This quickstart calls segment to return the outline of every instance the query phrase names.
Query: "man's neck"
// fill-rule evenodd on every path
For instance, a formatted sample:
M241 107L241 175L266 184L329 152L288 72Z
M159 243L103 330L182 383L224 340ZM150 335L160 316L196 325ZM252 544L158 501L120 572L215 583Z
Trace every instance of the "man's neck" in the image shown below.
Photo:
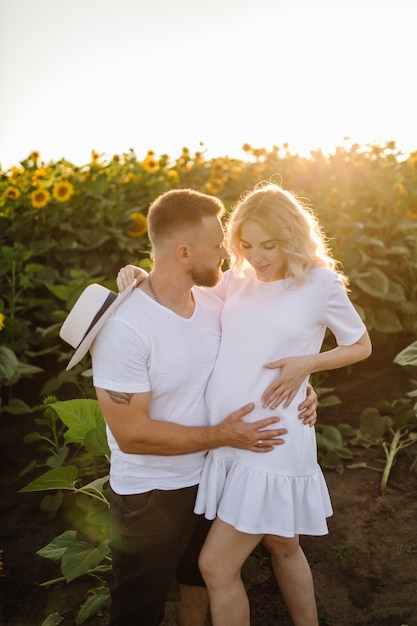
M176 276L173 272L166 269L154 267L147 280L141 284L142 290L159 304L171 310L181 317L190 318L193 314L195 305L192 290L192 284L190 280L185 281L183 276Z

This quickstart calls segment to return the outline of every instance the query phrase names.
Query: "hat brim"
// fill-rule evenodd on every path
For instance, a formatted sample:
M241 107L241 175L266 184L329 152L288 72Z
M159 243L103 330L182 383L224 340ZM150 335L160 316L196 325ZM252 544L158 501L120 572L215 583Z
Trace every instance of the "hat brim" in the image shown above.
M87 353L97 335L112 312L119 307L122 303L131 293L136 286L136 280L129 286L123 292L119 293L114 301L107 309L85 336L76 349L66 368L67 371L71 369L80 362Z

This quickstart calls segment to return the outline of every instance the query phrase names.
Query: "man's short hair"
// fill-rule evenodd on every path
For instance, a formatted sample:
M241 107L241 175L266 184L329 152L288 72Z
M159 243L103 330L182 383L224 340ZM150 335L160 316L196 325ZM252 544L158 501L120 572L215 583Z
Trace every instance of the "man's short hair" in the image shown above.
M172 236L178 229L190 228L201 225L203 217L220 217L224 214L225 208L223 204L218 198L211 196L189 189L175 189L167 192L158 197L150 206L148 213L148 228L149 238L152 244L157 244L165 240L167 236Z

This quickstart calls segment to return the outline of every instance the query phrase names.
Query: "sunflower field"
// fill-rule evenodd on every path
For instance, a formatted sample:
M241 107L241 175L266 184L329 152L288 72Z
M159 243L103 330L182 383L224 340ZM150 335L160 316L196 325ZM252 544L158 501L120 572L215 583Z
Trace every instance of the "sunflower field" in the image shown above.
M417 151L406 157L397 150L394 141L384 145L338 147L330 156L316 150L307 158L291 153L288 145L266 149L243 145L244 159L224 157L206 159L203 151L192 153L185 147L176 159L150 151L140 160L133 151L107 159L93 151L90 164L79 167L65 160L44 163L36 151L10 170L0 172L0 381L10 389L3 399L14 411L25 410L16 399L11 407L13 385L21 378L34 375L48 368L50 373L41 393L56 392L64 383L79 380L82 364L73 372L64 372L68 353L58 338L59 326L83 289L92 282L100 282L113 289L118 268L127 263L140 263L149 268L149 246L146 223L147 208L154 198L168 189L188 187L220 197L230 209L242 193L260 181L272 180L295 192L314 208L328 237L335 256L350 279L351 297L370 330L374 345L402 343L406 337L415 338L417 332Z

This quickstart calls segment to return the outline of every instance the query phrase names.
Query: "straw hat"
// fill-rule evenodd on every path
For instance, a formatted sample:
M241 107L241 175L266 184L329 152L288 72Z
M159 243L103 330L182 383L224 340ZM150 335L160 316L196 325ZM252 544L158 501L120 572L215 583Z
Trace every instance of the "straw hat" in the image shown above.
M136 285L135 281L131 285L122 292L118 294L96 283L90 285L83 291L66 318L60 330L59 334L61 338L75 349L75 352L68 364L66 370L70 369L80 362L88 351L98 333L111 313L129 296Z

